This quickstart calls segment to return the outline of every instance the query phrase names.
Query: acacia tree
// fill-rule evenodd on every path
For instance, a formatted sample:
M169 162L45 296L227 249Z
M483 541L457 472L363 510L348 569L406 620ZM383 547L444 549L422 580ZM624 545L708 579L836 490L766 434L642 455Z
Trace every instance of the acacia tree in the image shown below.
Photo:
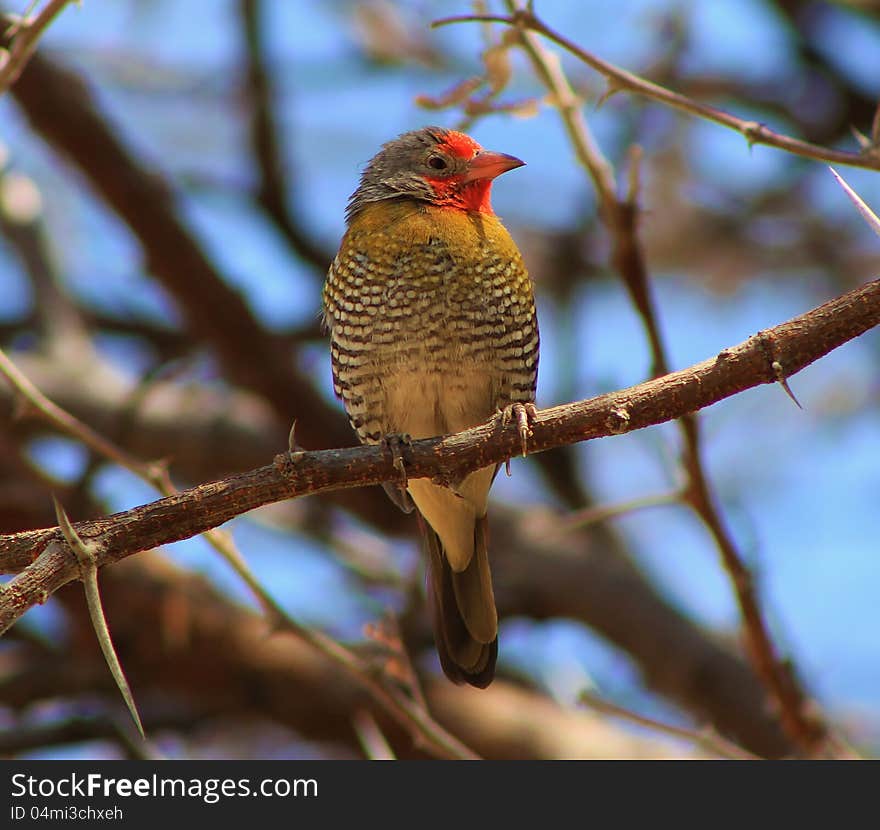
M64 3L48 3L32 23L15 22L4 34L9 56L0 78L22 120L21 142L40 140L80 198L112 214L141 254L141 278L160 291L175 320L110 308L75 287L74 262L48 201L53 180L25 175L14 153L4 169L0 205L7 256L0 265L29 287L32 301L10 311L2 327L0 565L11 577L0 599L5 661L0 696L13 725L0 744L6 753L97 738L136 756L151 751L119 715L119 686L129 695L124 668L148 737L228 741L225 754L258 755L268 732L292 754L309 738L328 756L351 754L454 757L662 757L675 753L810 757L849 754L865 737L848 733L815 701L810 682L781 643L709 466L700 410L764 383L790 394L790 377L880 323L880 282L864 282L879 258L861 242L876 219L855 194L851 220L841 222L805 205L802 196L827 163L870 171L880 170L877 103L826 56L813 6L767 1L789 24L795 80L808 90L819 84L828 101L821 112L799 105L792 78L759 88L740 77L690 74L680 59L690 35L688 17L665 11L670 47L634 74L554 30L549 20L512 2L486 14L441 21L433 36L423 14L369 3L356 10L359 56L384 75L410 77L416 64L432 67L418 104L470 131L526 115L548 132L561 123L573 161L558 160L591 196L566 229L516 228L543 306L563 330L555 342L575 353L575 299L597 281L619 287L641 324L648 360L645 382L593 398L579 395L538 413L523 448L516 425L494 421L460 435L415 442L406 452L407 474L449 481L465 471L526 454L543 492L493 509L493 560L501 618L568 619L591 628L632 658L646 687L680 708L681 723L660 723L586 692L579 706L563 706L501 661L502 678L480 694L450 685L424 656L431 650L418 568L402 568L383 539L415 540L415 525L371 485L397 477L390 455L380 447L352 447L353 435L308 360L324 343L313 313L283 330L270 324L238 291L222 252L200 240L187 201L225 186L173 174L173 144L152 160L100 100L113 77L31 49ZM228 23L239 47L224 63L239 106L218 109L237 130L252 176L235 194L242 216L282 242L291 267L302 274L300 303L313 310L333 246L306 218L313 201L288 160L297 158L296 132L282 127L286 91L266 40L273 3L241 0ZM772 281L791 268L820 270L823 296L757 333L724 343L694 366L673 365L656 294L657 272L693 269L738 284L769 268ZM215 528L250 511L282 502L284 507L251 515L317 546L346 570L351 591L388 598L360 640L346 641L299 620L245 562L255 554ZM703 526L737 603L741 638L727 644L675 606L637 565L637 554L611 520L651 504L680 504ZM701 211L678 195L697 130L708 122L785 158L784 176L752 186L740 202ZM574 445L601 437L610 439L663 423L675 424L674 487L656 497L598 504L587 459ZM162 545L204 535L258 603L250 607L162 551ZM113 514L100 475L109 466L128 469L156 494ZM34 452L47 435L66 436L88 453L73 478L60 477L58 453ZM480 74L465 76L456 32L483 25ZM28 625L28 609L48 601L63 612L57 641ZM590 97L619 128L611 141L596 138ZM786 242L755 230L768 216L785 225ZM658 737L629 734L619 720L651 722ZM550 353L541 371L567 375L566 360ZM114 342L139 365L120 372ZM95 643L106 617L116 646ZM775 128L741 113L772 113ZM56 701L36 718L32 706Z

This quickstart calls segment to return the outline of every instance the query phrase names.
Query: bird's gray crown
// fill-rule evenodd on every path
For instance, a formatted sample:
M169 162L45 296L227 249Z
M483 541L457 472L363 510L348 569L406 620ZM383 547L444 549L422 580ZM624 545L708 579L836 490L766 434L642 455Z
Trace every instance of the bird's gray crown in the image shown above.
M430 202L435 200L436 194L428 179L447 178L462 173L467 162L441 148L449 132L446 128L430 126L405 133L385 143L364 169L358 187L349 199L345 217L348 222L369 203L398 198L406 198Z

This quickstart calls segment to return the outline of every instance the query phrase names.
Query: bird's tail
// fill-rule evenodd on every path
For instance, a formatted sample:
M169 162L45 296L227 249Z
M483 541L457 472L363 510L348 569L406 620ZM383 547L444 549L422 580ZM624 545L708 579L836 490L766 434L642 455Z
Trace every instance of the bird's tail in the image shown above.
M452 570L439 537L426 521L419 516L429 561L428 592L431 606L435 641L442 668L449 679L458 684L466 683L479 688L486 688L493 681L497 656L497 617L488 559L488 521L486 516L476 519L474 531L474 553L467 567L459 573Z

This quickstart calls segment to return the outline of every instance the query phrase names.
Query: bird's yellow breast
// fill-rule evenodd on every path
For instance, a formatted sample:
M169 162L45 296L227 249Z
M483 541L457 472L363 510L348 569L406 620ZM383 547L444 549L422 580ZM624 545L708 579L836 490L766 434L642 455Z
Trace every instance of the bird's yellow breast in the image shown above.
M405 200L380 202L369 206L355 216L342 246L353 244L382 256L384 251L400 251L438 244L447 248L461 262L472 261L474 265L481 264L487 251L521 265L520 253L510 235L496 215L445 208Z
M335 385L363 439L393 431L422 437L456 431L479 423L511 400L533 399L538 340L531 284L517 247L496 215L431 206L413 201L386 200L364 208L354 216L329 273L324 292L325 318L330 326Z

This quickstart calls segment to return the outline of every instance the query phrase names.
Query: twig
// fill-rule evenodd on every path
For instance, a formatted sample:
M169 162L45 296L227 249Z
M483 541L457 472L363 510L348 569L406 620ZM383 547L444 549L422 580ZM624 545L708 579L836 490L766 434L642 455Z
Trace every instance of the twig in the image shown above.
M611 715L690 742L718 756L736 760L759 760L759 758L741 747L727 740L712 730L694 730L676 726L645 716L603 699L587 691L583 691L579 696L579 701L601 713Z
M368 710L361 709L356 711L353 717L353 725L359 742L367 758L371 760L395 760L395 755L373 716Z
M325 656L348 671L370 694L413 738L416 744L441 757L460 759L477 759L475 754L433 720L422 704L399 693L397 689L379 682L373 675L369 666L353 652L322 632L301 625L281 608L256 578L227 533L214 529L204 533L205 538L218 550L256 597L273 627L295 634Z
M637 511L653 507L672 505L681 501L681 491L675 491L636 498L615 504L591 506L562 516L554 528L556 532L564 533L583 528L589 525Z
M826 148L775 132L759 122L746 120L711 106L699 102L644 79L612 64L586 51L570 40L547 25L527 9L518 9L508 16L479 14L453 16L433 21L432 28L462 22L493 22L536 32L562 47L608 79L610 87L609 94L624 90L660 102L673 108L735 130L745 137L749 145L762 144L774 147L805 158L869 169L880 170L880 148L873 144L858 154Z
M49 0L41 12L34 18L19 19L10 25L10 29L0 34L0 96L17 80L37 46L39 39L47 27L71 0ZM0 22L10 22L10 16L0 13ZM4 55L3 46L8 50Z
M239 11L246 45L246 80L251 111L250 133L252 154L256 163L259 179L256 200L296 254L319 272L325 272L333 256L332 252L323 249L306 234L287 203L286 166L283 161L280 143L281 132L278 128L274 105L272 84L265 58L265 52L261 28L261 0L240 0Z
M0 348L0 372L9 382L26 403L44 419L64 433L76 439L98 454L127 469L162 491L165 486L171 487L168 476L167 465L164 461L145 463L132 456L77 419L43 395L15 365Z

